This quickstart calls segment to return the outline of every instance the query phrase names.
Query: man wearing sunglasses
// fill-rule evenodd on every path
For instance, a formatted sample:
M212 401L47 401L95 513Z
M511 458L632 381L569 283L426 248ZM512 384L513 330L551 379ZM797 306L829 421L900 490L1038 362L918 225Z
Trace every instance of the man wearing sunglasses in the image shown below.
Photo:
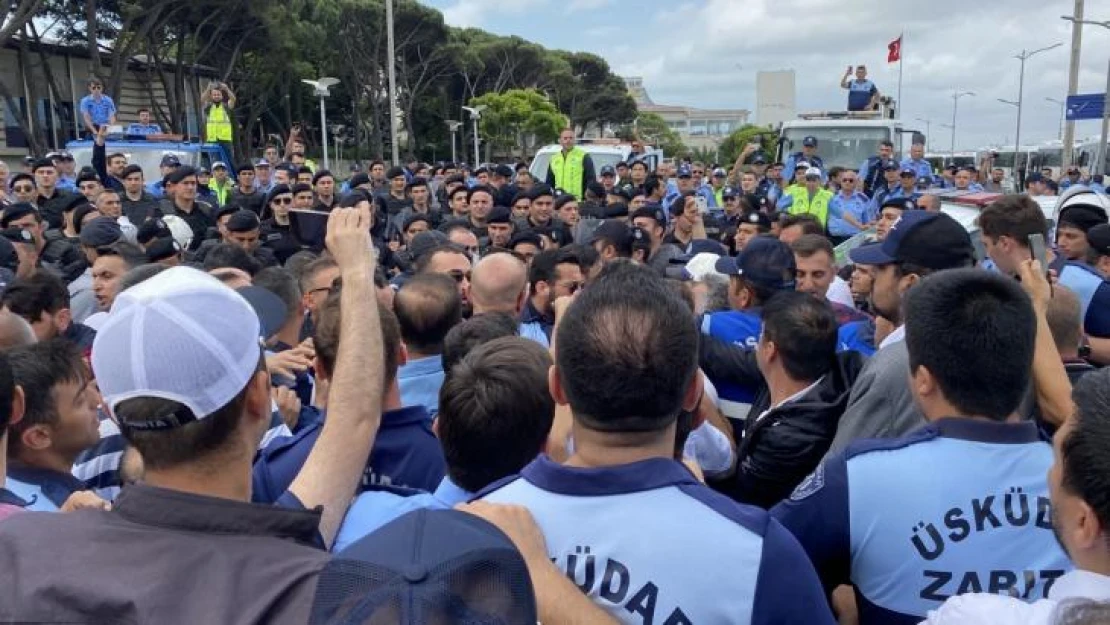
M112 125L116 123L116 107L111 98L103 93L104 89L100 80L94 78L88 81L89 94L81 99L79 107L81 112L85 127L94 136L102 125Z
M854 170L845 170L840 174L839 181L840 191L829 203L828 232L831 240L836 245L865 229L874 219L868 217L869 203L867 196L857 191L856 187L858 175Z
M10 184L10 189L15 198L19 202L23 202L35 204L38 198L34 177L30 174L24 173L19 173L12 177Z
M528 280L531 294L521 315L520 335L537 342L545 347L549 347L555 318L554 309L554 301L560 297L572 295L582 287L585 281L579 258L576 251L570 248L562 248L542 252L533 258L529 271Z

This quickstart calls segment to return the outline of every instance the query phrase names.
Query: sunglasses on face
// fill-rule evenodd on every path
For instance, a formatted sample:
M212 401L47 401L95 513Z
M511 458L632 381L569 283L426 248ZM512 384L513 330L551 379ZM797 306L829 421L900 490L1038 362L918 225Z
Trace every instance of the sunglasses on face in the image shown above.
M281 197L273 199L272 202L273 203L281 205L289 205L293 203L293 198L289 197Z
M13 188L14 192L27 193L31 192L35 189L33 186L25 185L18 185Z

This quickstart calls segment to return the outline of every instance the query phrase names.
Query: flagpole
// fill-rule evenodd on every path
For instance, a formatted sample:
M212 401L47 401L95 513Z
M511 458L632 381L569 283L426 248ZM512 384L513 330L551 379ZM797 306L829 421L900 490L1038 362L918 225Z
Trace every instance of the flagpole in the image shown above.
M901 110L903 110L902 93L902 80L904 57L904 32L900 34L898 47L899 55L899 67L898 90L897 112L899 119L901 116Z

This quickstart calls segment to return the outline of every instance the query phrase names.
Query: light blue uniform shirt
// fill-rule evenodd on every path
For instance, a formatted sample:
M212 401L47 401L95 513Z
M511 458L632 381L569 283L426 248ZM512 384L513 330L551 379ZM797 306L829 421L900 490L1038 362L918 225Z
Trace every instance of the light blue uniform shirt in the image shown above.
M397 378L403 405L408 406L420 405L426 408L430 416L434 416L438 411L438 396L445 377L442 365L442 358L439 354L411 360L399 368Z
M865 194L855 192L851 197L845 197L842 193L838 193L829 201L828 212L828 231L831 236L848 237L858 234L860 230L843 219L844 213L850 213L860 224L869 222L868 215L870 202Z
M908 157L902 160L900 164L900 168L904 168L908 167L914 170L917 179L924 177L932 178L933 174L932 167L926 159L915 160Z
M459 487L446 475L433 494L422 491L390 486L381 486L366 490L357 495L349 508L337 535L332 551L338 552L395 519L409 512L420 509L448 509L473 498L474 494Z
M551 560L586 595L621 623L639 625L646 623L833 623L824 593L811 566L795 540L763 510L735 502L699 483L682 464L670 458L653 458L629 464L596 468L569 467L541 455L517 476L489 487L480 497L489 502L523 505L530 511L543 534Z

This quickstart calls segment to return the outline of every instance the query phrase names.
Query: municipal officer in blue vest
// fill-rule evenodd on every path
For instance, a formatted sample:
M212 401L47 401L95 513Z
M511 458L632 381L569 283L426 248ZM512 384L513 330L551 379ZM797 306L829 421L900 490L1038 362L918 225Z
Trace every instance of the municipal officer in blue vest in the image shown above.
M974 591L1013 595L1031 601L1044 598L1056 579L1072 568L1054 536L1046 474L1052 462L1052 448L1040 437L1035 423L1021 420L1016 411L1030 382L1038 320L1029 299L1016 281L978 269L953 269L928 276L906 293L904 306L910 392L930 424L904 438L853 442L842 455L832 456L771 512L803 543L828 590L845 583L854 586L861 625L916 623L951 596Z
M847 70L841 81L841 87L849 90L847 111L867 111L876 110L880 92L871 80L867 79L867 68L861 65L855 68L855 79L851 80L853 66L848 66Z
M924 158L925 148L924 144L915 142L910 146L910 155L901 161L902 168L909 168L914 172L916 178L933 178L933 173L931 164Z
M887 163L892 161L893 155L893 143L888 140L882 140L879 145L878 154L871 157L861 164L858 172L860 178L863 182L863 192L870 197L880 190L889 186L884 175ZM893 168L897 169L896 161Z
M715 270L730 277L729 302L733 310L708 314L702 318L701 333L713 336L728 343L752 349L758 342L762 326L760 310L764 303L779 290L793 290L796 267L794 255L787 245L770 236L757 236L749 241L737 258L722 257L717 263ZM724 381L709 378L718 390L721 412L731 420L738 434L743 431L743 421L747 416L758 389L754 387L744 387Z
M784 181L784 185L789 186L794 179L795 170L799 162L805 162L811 167L817 167L823 174L822 181L828 181L824 176L826 169L822 159L817 154L818 139L813 136L805 136L803 140L801 152L794 153L789 156L784 164L782 175Z

